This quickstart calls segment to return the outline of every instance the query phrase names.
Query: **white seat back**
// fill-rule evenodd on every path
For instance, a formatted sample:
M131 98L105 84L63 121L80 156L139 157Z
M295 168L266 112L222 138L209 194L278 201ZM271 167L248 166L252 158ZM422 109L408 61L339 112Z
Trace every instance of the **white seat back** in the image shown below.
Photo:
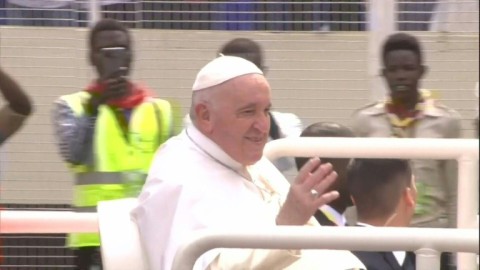
M137 226L131 219L130 214L131 210L137 205L137 199L132 198L123 199L100 202L97 207L99 228L101 243L101 250L103 266L105 270L148 270L147 263L142 247Z

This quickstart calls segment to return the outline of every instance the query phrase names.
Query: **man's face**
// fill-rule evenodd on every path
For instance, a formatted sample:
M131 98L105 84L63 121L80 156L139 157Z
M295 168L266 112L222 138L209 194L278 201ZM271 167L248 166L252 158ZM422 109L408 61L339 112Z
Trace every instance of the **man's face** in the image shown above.
M104 77L102 65L102 61L104 56L101 49L106 48L121 47L126 49L127 56L124 60L125 62L124 66L126 66L129 72L131 66L132 56L130 42L128 35L122 31L115 30L113 31L102 31L96 34L94 38L93 46L90 52L90 58L91 64L95 66L99 78Z
M384 64L383 75L387 82L392 100L400 102L414 98L418 95L418 84L424 73L424 68L420 63L417 54L410 50L395 50L387 53L384 60Z
M268 135L270 126L269 112L271 105L271 93L269 85L267 81L263 76L256 74L252 74L236 78L228 82L224 85L225 89L221 89L216 97L218 106L211 106L211 115L209 137L215 142L231 157L243 165L255 164L262 156L264 147L268 139Z

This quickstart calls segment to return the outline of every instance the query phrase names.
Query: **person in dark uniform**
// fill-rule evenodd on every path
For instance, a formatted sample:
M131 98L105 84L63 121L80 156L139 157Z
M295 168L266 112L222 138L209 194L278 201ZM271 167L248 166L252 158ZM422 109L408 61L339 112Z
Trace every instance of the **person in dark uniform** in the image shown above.
M318 210L316 212L314 216L322 226L345 226L347 222L344 214L348 206L352 206L352 202L346 184L346 171L350 158L327 158L321 157L321 163L331 163L338 175L337 180L328 188L331 190L336 190L340 193L338 198L328 204L324 205ZM309 126L301 133L300 137L354 137L353 131L347 127L336 123L328 122L318 122ZM302 157L296 157L295 162L298 170L310 159Z

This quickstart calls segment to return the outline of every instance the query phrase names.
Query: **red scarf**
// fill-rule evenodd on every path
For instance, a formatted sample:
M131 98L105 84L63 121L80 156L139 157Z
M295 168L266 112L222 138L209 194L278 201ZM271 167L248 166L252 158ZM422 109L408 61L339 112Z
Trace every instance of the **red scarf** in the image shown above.
M108 101L107 104L114 107L125 109L131 109L137 106L143 102L148 98L153 96L148 88L145 87L145 86L133 83L129 83L130 90L128 95L120 98ZM92 94L99 94L105 90L106 86L100 83L95 82L87 87L86 91Z
M401 104L387 103L386 106L386 108L389 113L397 115L400 119L413 118L415 118L419 112L419 110L420 109L416 108L413 110L409 110L404 106Z

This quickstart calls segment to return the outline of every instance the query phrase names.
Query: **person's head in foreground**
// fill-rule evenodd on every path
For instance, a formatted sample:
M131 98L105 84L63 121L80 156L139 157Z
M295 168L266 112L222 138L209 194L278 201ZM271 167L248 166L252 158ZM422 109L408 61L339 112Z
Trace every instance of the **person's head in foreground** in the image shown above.
M321 159L322 163L330 163L333 165L333 169L337 172L338 176L336 181L329 187L329 190L338 190L340 197L328 204L340 213L344 212L346 208L352 205L351 199L348 190L346 181L346 172L350 159L351 158L326 158L322 157ZM353 131L349 128L341 124L330 122L318 122L310 125L302 131L300 137L355 137ZM298 171L310 159L303 157L296 157L295 161Z
M348 169L348 186L353 202L357 209L358 221L364 223L374 226L408 227L410 223L416 206L417 191L414 178L410 164L408 160L394 159L353 159Z

